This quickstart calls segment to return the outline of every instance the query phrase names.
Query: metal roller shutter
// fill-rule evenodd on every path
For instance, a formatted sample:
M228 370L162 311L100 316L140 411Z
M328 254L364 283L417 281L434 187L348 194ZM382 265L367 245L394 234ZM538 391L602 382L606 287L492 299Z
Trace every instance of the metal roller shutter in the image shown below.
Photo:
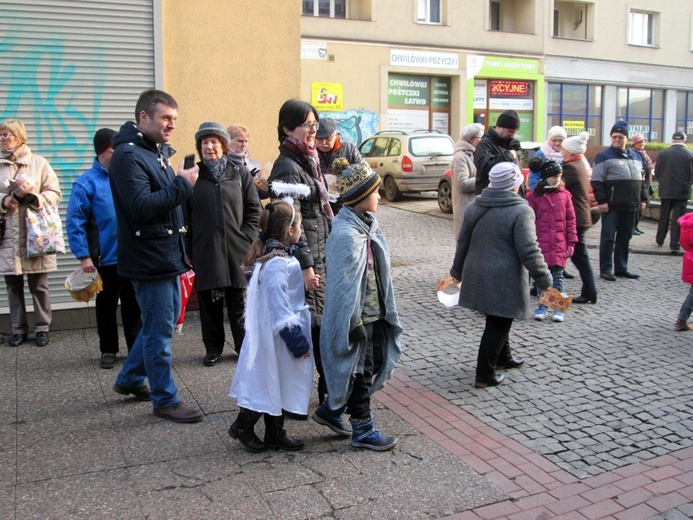
M28 143L33 152L46 158L59 176L63 199L59 209L64 222L72 184L78 175L90 167L94 157L92 140L95 131L105 126L118 130L123 123L134 118L134 106L141 91L155 86L153 0L90 1L82 0L38 0L16 2L0 0L0 10L3 28L0 34L0 119L20 118L27 127ZM69 251L58 257L58 271L49 274L51 301L54 309L85 306L72 300L64 287L65 277L80 264ZM7 293L4 289L0 295L0 314L8 313ZM31 307L29 293L26 287L27 307Z

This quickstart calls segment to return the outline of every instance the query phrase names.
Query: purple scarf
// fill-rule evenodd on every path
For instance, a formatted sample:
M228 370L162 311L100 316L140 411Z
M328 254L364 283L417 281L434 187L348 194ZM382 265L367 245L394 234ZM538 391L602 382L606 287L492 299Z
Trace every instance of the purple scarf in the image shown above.
M310 146L304 141L300 141L290 137L286 137L282 144L288 149L300 157L306 158L310 166L310 176L315 181L319 191L320 200L325 216L330 220L334 219L334 214L330 205L328 192L319 167L318 154L316 148Z

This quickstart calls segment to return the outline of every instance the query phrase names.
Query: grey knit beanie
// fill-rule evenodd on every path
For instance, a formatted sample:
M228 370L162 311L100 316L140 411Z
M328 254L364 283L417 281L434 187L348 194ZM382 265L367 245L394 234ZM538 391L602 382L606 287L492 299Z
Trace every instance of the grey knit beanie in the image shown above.
M206 136L215 136L219 138L229 145L230 141L230 137L224 126L219 123L215 122L205 122L200 125L198 130L195 135L195 139L196 143Z

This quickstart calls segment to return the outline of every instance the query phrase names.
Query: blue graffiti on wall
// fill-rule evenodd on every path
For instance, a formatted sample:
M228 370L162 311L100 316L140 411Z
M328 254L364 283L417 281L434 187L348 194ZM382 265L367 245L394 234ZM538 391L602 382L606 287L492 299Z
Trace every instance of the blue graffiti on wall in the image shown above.
M323 112L321 116L328 117L335 120L341 137L343 141L352 143L359 145L367 138L375 133L379 123L379 114L365 110L351 109L344 112Z
M0 105L0 120L11 118L21 118L27 127L29 145L36 153L45 157L58 174L64 191L71 186L73 180L92 161L91 137L97 128L104 88L103 64L104 50L95 46L90 47L89 66L78 65L66 57L66 45L64 37L58 34L49 35L43 34L41 39L34 38L31 45L23 44L21 24L7 25L10 30L0 40L0 59L6 64L1 67L0 81L8 92L4 105Z

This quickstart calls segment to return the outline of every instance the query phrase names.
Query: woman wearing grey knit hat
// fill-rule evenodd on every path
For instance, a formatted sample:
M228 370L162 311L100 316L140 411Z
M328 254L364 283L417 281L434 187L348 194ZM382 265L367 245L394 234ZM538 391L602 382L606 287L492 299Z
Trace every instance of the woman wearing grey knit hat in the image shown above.
M474 153L477 145L484 133L484 125L474 123L464 127L461 132L460 137L455 146L455 154L451 165L452 187L452 206L454 217L454 238L456 239L462 226L465 211L470 202L475 198L476 167L474 163Z
M184 204L184 213L188 230L185 236L187 253L196 274L195 283L199 302L202 337L206 352L203 363L206 367L216 365L223 350L225 342L224 319L224 298L226 304L235 350L239 353L245 335L243 318L246 275L240 267L252 241L257 237L261 206L252 176L244 166L235 163L227 157L230 137L224 126L216 122L206 122L201 124L195 135L197 153L202 157L199 163L199 177L192 196Z

